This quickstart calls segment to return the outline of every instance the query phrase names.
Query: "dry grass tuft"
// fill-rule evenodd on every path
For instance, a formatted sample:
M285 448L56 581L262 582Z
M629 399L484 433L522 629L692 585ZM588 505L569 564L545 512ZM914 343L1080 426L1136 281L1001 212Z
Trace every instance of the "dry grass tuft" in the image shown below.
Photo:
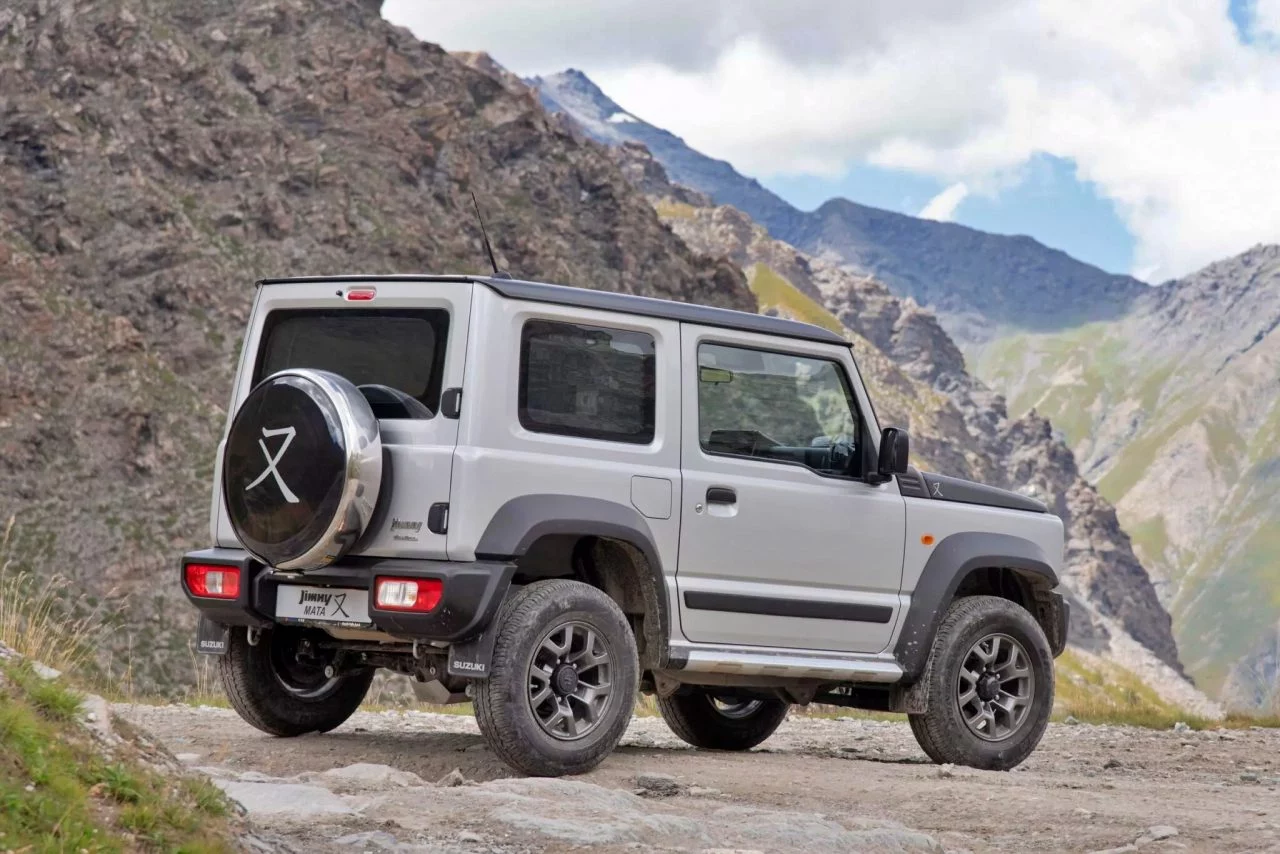
M64 592L68 586L68 579L56 575L41 582L32 573L15 569L14 542L15 517L10 517L0 538L0 642L27 658L64 671L78 671L91 662L96 648L107 629L98 608L84 601L68 600Z

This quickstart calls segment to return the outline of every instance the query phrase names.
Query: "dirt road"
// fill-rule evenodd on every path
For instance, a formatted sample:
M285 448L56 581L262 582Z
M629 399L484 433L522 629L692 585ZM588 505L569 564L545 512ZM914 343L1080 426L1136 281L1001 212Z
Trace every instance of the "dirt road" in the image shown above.
M597 772L569 780L506 779L509 773L484 746L471 718L423 713L360 713L333 734L286 740L266 738L225 709L123 706L116 713L148 729L186 762L203 768L248 809L254 824L298 851L486 852L683 850L688 851L1093 851L1130 846L1142 851L1280 851L1280 730L1156 732L1128 728L1054 724L1034 757L1011 773L984 772L929 765L903 723L792 718L763 748L743 755L688 750L657 718L636 718L619 750Z

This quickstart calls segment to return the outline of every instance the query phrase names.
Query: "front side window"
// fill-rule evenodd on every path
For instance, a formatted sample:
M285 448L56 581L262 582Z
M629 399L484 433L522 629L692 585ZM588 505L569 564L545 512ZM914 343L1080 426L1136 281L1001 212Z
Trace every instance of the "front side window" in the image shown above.
M268 315L254 383L282 369L305 368L324 370L341 375L360 388L378 418L431 418L439 408L450 314L442 309L409 310L328 309L324 310L276 310Z
M857 407L843 371L837 362L813 357L705 343L698 350L699 443L705 452L804 465L820 473L856 476L861 474Z
M639 332L542 320L526 321L521 336L518 413L521 426L530 431L638 444L649 444L655 436L655 341L651 335Z

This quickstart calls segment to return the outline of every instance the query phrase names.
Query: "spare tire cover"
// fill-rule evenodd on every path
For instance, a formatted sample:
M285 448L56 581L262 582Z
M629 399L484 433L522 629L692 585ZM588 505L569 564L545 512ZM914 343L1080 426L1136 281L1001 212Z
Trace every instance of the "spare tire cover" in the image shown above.
M324 567L341 557L362 534L373 513L381 483L382 455L378 424L367 401L352 383L335 373L305 369L291 369L272 374L252 390L233 419L226 443L222 468L223 493L229 518L237 537L250 553L268 565L287 570L304 570Z

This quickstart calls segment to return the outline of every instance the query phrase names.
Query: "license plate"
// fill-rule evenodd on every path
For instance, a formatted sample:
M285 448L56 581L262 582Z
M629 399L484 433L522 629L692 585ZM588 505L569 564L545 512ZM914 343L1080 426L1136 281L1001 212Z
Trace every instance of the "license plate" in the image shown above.
M318 622L346 626L366 626L370 624L368 608L368 594L367 590L289 585L282 585L277 588L276 607L276 617L285 622Z

